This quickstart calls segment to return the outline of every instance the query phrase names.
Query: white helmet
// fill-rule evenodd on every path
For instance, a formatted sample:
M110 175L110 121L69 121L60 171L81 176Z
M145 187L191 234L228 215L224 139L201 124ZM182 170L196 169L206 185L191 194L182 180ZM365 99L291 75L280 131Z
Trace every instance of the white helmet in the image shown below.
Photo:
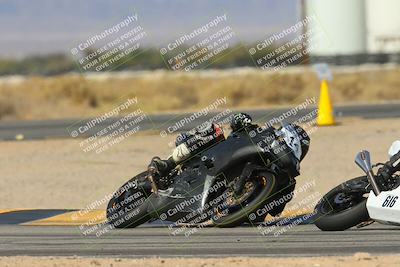
M400 153L400 142L399 140L394 142L393 143L389 149L388 153L390 158L397 154L399 151Z

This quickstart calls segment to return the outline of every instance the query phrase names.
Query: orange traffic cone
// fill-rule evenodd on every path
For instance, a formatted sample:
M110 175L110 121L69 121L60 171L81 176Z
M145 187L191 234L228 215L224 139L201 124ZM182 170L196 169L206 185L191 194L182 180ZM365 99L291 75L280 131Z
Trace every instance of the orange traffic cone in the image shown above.
M322 126L326 126L335 125L335 121L333 112L334 112L332 104L330 99L328 83L326 80L322 80L321 83L320 93L319 106L317 122L317 125Z

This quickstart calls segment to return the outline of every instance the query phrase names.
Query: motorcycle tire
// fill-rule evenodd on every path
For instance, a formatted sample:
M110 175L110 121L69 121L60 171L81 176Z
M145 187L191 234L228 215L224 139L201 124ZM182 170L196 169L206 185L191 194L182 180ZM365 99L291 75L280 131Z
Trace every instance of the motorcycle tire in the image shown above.
M343 193L343 183L330 191L322 198L315 208L315 219L314 224L320 229L324 231L343 231L357 225L370 219L366 205L367 200L364 196L363 198L358 197L351 206L343 210L337 209L334 202L338 195L339 194ZM365 177L358 177L347 182L356 182L362 179L365 179ZM366 193L365 191L360 193Z
M146 201L151 194L151 186L146 178L147 172L142 172L128 181L117 190L117 192L123 191L123 193L119 194L114 193L108 204L106 214L108 223L114 228L134 228L150 220L152 216L148 211L148 202ZM131 185L136 184L136 187Z

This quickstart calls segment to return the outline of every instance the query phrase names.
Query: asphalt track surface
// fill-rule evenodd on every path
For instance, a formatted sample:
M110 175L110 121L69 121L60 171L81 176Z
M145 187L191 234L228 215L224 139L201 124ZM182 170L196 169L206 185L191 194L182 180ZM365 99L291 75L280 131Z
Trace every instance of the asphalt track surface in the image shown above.
M71 137L71 133L79 127L85 124L92 119L65 119L63 120L23 121L8 121L0 122L0 140L15 140L17 136L23 136L23 139L66 138ZM337 117L359 117L367 119L381 118L400 117L400 103L395 104L360 105L338 106L334 109ZM184 113L180 114L172 114L150 115L140 123L140 130L154 130L160 132L165 131L168 127L185 118L191 117L192 113ZM282 108L278 109L241 110L252 115L254 119L261 123L267 122L273 118L275 118L291 109L289 108ZM111 118L102 122L91 128L83 134L78 137L87 137L95 134L121 118ZM179 131L186 131L192 129L206 120L208 120L218 113L210 113L205 116L180 126ZM309 107L309 108L301 110L295 115L288 118L284 121L292 122L315 110L317 107Z
M255 227L242 227L226 229L214 228L208 228L198 229L198 232L186 237L182 234L175 236L171 235L171 231L165 227L141 227L134 229L113 230L99 237L92 235L84 236L77 227L46 227L11 225L0 225L0 256L15 256L20 255L43 256L75 256L123 257L204 257L248 256L271 257L342 255L349 255L359 252L365 252L373 254L391 254L400 252L400 227L381 225L376 223L361 229L352 229L342 232L322 232L313 225L298 225L275 237L272 233L266 236L260 235L260 230Z

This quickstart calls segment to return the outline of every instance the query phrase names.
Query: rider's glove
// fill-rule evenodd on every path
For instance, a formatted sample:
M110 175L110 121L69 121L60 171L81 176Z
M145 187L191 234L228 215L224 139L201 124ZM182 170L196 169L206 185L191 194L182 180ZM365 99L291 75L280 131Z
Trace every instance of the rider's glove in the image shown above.
M171 158L167 159L168 160L163 160L158 157L154 157L151 161L150 166L154 167L156 170L157 174L161 175L159 176L164 176L168 174L176 165Z
M158 157L153 157L149 166L150 166L154 167L157 173L161 175L164 173L168 166L166 162Z

